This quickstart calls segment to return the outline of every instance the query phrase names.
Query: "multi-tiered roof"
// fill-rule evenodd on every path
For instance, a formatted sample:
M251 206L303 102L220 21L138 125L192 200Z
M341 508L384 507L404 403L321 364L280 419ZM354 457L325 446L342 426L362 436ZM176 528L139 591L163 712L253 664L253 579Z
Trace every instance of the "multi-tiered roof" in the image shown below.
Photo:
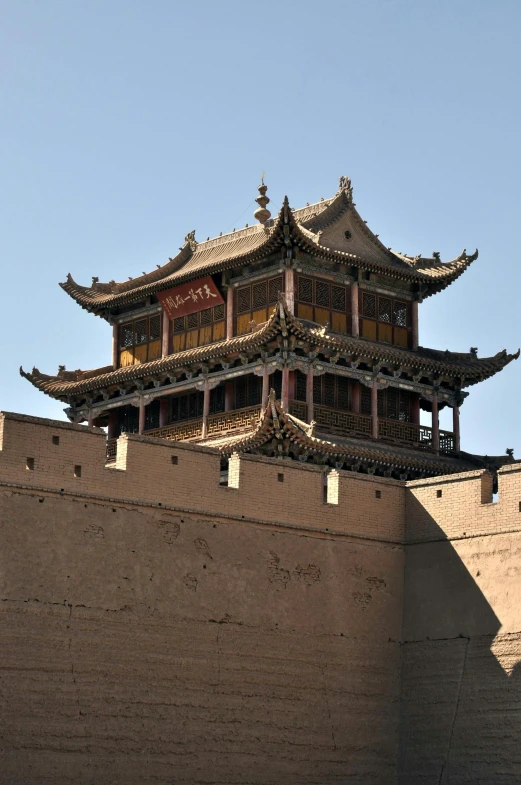
M476 349L462 354L417 346L417 303L440 291L459 277L478 256L464 251L452 261L401 254L385 247L362 220L353 201L350 179L341 178L339 191L332 198L292 211L286 197L276 218L269 218L265 184L259 188L259 224L199 243L191 231L178 254L162 266L133 280L80 286L69 275L61 287L85 309L113 323L117 351L110 366L88 371L60 369L56 376L20 371L40 391L67 403L70 419L108 425L111 432L134 428L162 438L188 439L215 446L224 456L234 451L265 452L359 470L413 477L459 471L475 464L475 459L461 454L457 432L440 437L437 410L450 405L456 414L466 394L464 388L489 378L518 356L502 351L490 358L478 358ZM182 285L210 280L223 305L180 319L170 319L160 304L166 294L184 291ZM195 417L182 417L180 398L192 393L205 397L193 410ZM435 412L432 430L419 424L419 407ZM268 389L280 374L280 389L268 399ZM130 415L139 409L139 425Z

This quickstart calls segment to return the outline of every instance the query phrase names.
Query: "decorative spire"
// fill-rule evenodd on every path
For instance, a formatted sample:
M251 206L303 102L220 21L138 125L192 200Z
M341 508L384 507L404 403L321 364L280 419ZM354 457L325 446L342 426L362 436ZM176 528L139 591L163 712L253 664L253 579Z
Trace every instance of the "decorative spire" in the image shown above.
M259 195L255 200L259 206L254 213L254 217L263 225L271 216L271 212L265 206L271 201L266 195L267 187L264 183L264 171L261 177L261 185L258 186Z

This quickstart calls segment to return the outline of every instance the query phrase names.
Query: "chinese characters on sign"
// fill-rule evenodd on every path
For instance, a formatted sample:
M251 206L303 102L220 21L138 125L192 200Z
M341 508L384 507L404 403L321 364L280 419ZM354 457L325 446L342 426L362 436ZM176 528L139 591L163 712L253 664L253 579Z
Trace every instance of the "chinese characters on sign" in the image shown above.
M158 292L157 296L170 320L200 311L218 304L225 303L211 276L207 277L188 283L179 286L162 292Z

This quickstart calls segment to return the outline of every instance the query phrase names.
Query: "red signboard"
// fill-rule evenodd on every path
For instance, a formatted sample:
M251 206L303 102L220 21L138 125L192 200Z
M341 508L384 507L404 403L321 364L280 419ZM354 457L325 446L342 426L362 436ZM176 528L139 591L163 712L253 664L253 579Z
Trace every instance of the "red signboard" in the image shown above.
M157 296L170 320L200 311L213 306L224 303L223 299L211 277L207 276L198 280L184 284L168 290L157 293Z

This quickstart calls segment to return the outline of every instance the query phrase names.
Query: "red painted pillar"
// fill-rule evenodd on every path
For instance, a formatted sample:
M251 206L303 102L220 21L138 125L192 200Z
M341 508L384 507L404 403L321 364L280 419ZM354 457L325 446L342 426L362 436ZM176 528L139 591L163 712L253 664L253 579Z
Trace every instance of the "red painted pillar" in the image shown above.
M412 349L415 350L418 348L419 342L418 317L418 301L414 300L412 303L411 313L412 315Z
M162 356L164 357L170 355L170 321L165 311L163 311L162 316Z
M263 367L262 382L262 412L266 411L267 406L269 397L269 377L268 368L266 365Z
M88 414L88 427L93 427L94 425L94 414L92 409L89 409Z
M432 408L432 448L437 452L439 452L439 425L438 402L438 395L436 391L433 393Z
M111 440L116 438L117 428L117 409L109 410L108 417L108 422L107 439Z
M352 336L359 336L359 287L357 283L353 283L351 286L351 302L352 324Z
M204 387L203 413L202 430L202 437L203 439L207 438L208 430L208 419L210 408L210 390L207 380Z
M313 373L311 367L310 367L307 374L306 383L306 394L307 416L307 422L310 423L314 420L314 378Z
M353 413L360 414L361 400L361 389L360 382L354 380L351 384L351 409Z
M233 336L233 324L234 316L233 312L234 294L232 286L230 284L227 291L226 318L226 338L230 340Z
M286 268L285 273L285 299L290 313L293 314L295 313L295 281L294 270L290 268Z
M165 398L160 400L159 423L159 427L164 427L169 424L170 404L170 398Z
M282 380L281 401L282 407L286 413L288 412L289 398L289 370L286 366L282 371Z
M459 454L460 451L460 416L459 407L456 405L454 405L453 410L453 422L454 444L454 451Z
M371 434L372 438L377 439L378 437L378 392L377 381L375 378L373 381L371 393Z
M112 339L112 364L114 371L118 368L118 337L119 333L118 324L114 323L112 326L113 330Z
M411 423L418 425L420 424L420 394L412 394L411 405Z
M146 411L145 402L142 396L139 401L139 414L138 431L140 435L144 433L145 429L145 415Z

